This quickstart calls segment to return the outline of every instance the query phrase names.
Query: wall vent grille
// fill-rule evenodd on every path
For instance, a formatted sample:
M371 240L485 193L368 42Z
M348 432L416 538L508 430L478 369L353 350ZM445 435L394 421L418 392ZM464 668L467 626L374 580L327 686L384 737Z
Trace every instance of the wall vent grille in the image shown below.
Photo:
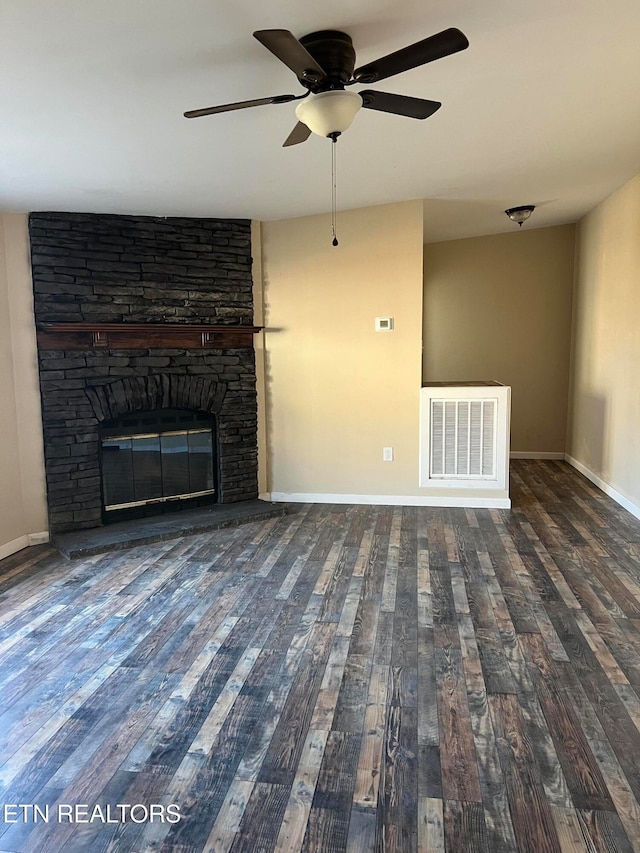
M496 419L497 399L431 399L431 417L430 478L463 479L496 479Z
M450 385L441 382L423 385L420 395L420 436L419 487L450 491L447 499L458 500L469 495L469 506L483 494L500 495L499 500L508 500L510 409L511 388L494 381L461 383Z

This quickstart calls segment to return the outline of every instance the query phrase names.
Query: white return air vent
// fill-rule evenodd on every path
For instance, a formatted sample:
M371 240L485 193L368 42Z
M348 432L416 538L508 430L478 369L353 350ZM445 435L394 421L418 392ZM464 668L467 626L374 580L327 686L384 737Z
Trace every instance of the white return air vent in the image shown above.
M509 426L510 412L510 388L494 383L462 383L458 385L429 385L421 389L420 466L420 486L453 489L497 489L504 490L508 488Z

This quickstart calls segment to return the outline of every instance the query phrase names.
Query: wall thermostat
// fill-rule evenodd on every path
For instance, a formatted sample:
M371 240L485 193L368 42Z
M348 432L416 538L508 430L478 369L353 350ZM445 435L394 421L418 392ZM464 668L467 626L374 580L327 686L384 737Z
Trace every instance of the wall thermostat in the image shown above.
M393 317L376 317L375 320L375 331L389 331L393 330Z

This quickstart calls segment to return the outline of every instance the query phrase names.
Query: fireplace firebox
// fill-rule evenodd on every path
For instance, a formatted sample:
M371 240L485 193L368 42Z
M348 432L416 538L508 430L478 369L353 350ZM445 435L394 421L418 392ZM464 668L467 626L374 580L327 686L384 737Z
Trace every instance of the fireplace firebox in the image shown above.
M103 423L100 430L103 518L105 522L145 516L178 509L213 503L216 499L215 419L202 412L171 409L137 412Z

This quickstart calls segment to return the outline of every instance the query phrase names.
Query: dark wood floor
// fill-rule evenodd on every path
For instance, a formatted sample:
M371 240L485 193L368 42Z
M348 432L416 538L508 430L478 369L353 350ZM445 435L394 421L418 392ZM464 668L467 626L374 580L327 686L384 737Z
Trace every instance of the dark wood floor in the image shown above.
M640 848L640 524L564 463L519 461L512 466L512 511L320 505L295 507L289 516L69 563L48 548L29 549L0 563L0 806L26 806L0 815L0 850L24 853L142 851L238 853L371 851L620 853ZM93 822L68 822L70 808L84 804L77 817ZM180 808L181 821L171 824L171 803Z

